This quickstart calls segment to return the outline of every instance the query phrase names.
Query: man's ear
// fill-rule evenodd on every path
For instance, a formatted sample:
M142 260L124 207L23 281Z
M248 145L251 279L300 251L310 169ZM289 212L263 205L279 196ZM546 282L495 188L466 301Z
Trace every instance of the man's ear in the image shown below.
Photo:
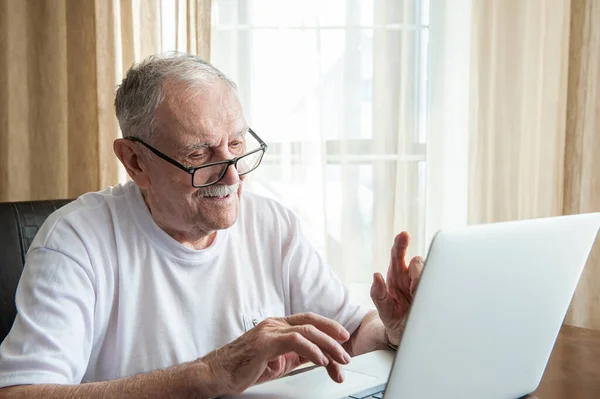
M126 139L118 138L113 143L113 148L114 152L125 168L128 174L136 183L141 189L146 189L149 185L149 180L147 171L141 164L143 161L134 147L137 143Z

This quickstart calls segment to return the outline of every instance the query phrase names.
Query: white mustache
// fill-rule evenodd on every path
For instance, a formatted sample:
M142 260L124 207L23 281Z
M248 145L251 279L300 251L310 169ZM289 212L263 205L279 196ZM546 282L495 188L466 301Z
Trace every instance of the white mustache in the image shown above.
M239 183L236 183L232 185L226 185L218 184L206 187L199 188L197 192L199 196L204 197L224 197L228 195L232 195L237 193L239 188Z

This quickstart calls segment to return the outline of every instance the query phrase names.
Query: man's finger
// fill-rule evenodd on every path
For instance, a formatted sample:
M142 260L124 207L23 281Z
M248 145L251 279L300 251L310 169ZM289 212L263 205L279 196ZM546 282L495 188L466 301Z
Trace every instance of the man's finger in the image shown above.
M350 337L349 333L342 325L335 321L320 315L308 312L293 315L285 318L288 323L293 326L310 324L314 326L337 341L346 342Z
M390 297L387 292L387 288L384 281L383 276L379 273L374 273L374 280L372 285L370 294L373 302L379 314L382 319L388 319L393 312L394 301Z
M329 363L326 367L326 369L329 375L335 382L342 383L344 380L344 373L342 368L341 365L332 359L331 358Z
M290 352L285 354L284 353L283 357L285 361L285 368L283 374L283 375L287 374L301 365L307 362L308 361L294 352Z
M262 374L259 378L256 383L262 383L274 379L279 378L289 373L295 369L303 363L302 358L294 352L289 352L287 353L276 357L268 362L266 367Z
M410 295L414 295L423 270L424 262L423 258L419 256L415 256L411 261L409 265L410 289Z
M390 269L401 269L399 271L406 271L408 267L407 268L406 257L407 251L410 241L410 236L408 232L402 232L395 237L391 252Z
M294 352L301 357L305 358L318 365L325 366L329 365L329 359L321 350L318 346L305 338L300 334L296 332L292 332L290 333L282 334L276 339L277 344L270 348L272 353L275 355L282 355L289 352Z
M380 273L374 273L372 285L370 291L370 296L374 302L381 302L385 300L387 296L387 291L384 278Z
M328 335L318 329L315 326L308 324L300 326L293 326L285 331L288 332L295 332L299 333L307 339L318 346L329 358L334 360L337 362L345 364L349 363L351 359L350 356L339 343Z

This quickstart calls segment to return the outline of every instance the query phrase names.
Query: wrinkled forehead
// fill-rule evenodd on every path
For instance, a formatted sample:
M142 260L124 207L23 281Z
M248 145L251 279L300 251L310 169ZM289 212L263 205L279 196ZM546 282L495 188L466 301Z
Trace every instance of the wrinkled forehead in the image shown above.
M157 132L161 137L161 141L174 141L173 145L189 145L203 143L216 145L222 141L239 134L247 128L241 104L235 90L225 82L218 80L213 83L199 86L178 82L165 82L163 86L164 98L155 113Z

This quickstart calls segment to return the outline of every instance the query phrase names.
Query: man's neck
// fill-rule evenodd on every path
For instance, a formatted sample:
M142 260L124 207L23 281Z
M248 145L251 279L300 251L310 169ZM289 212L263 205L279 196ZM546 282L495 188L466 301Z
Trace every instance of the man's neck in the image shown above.
M216 237L217 233L216 231L209 231L207 232L199 229L195 229L190 231L182 231L173 229L167 226L155 217L151 206L149 206L145 191L142 190L142 198L152 217L157 226L182 245L187 248L198 250L205 249L212 245Z
M168 228L155 221L160 228L182 245L188 248L196 250L200 250L205 249L212 245L216 237L216 230L208 233L198 232L197 233L191 232L187 232L175 231Z

